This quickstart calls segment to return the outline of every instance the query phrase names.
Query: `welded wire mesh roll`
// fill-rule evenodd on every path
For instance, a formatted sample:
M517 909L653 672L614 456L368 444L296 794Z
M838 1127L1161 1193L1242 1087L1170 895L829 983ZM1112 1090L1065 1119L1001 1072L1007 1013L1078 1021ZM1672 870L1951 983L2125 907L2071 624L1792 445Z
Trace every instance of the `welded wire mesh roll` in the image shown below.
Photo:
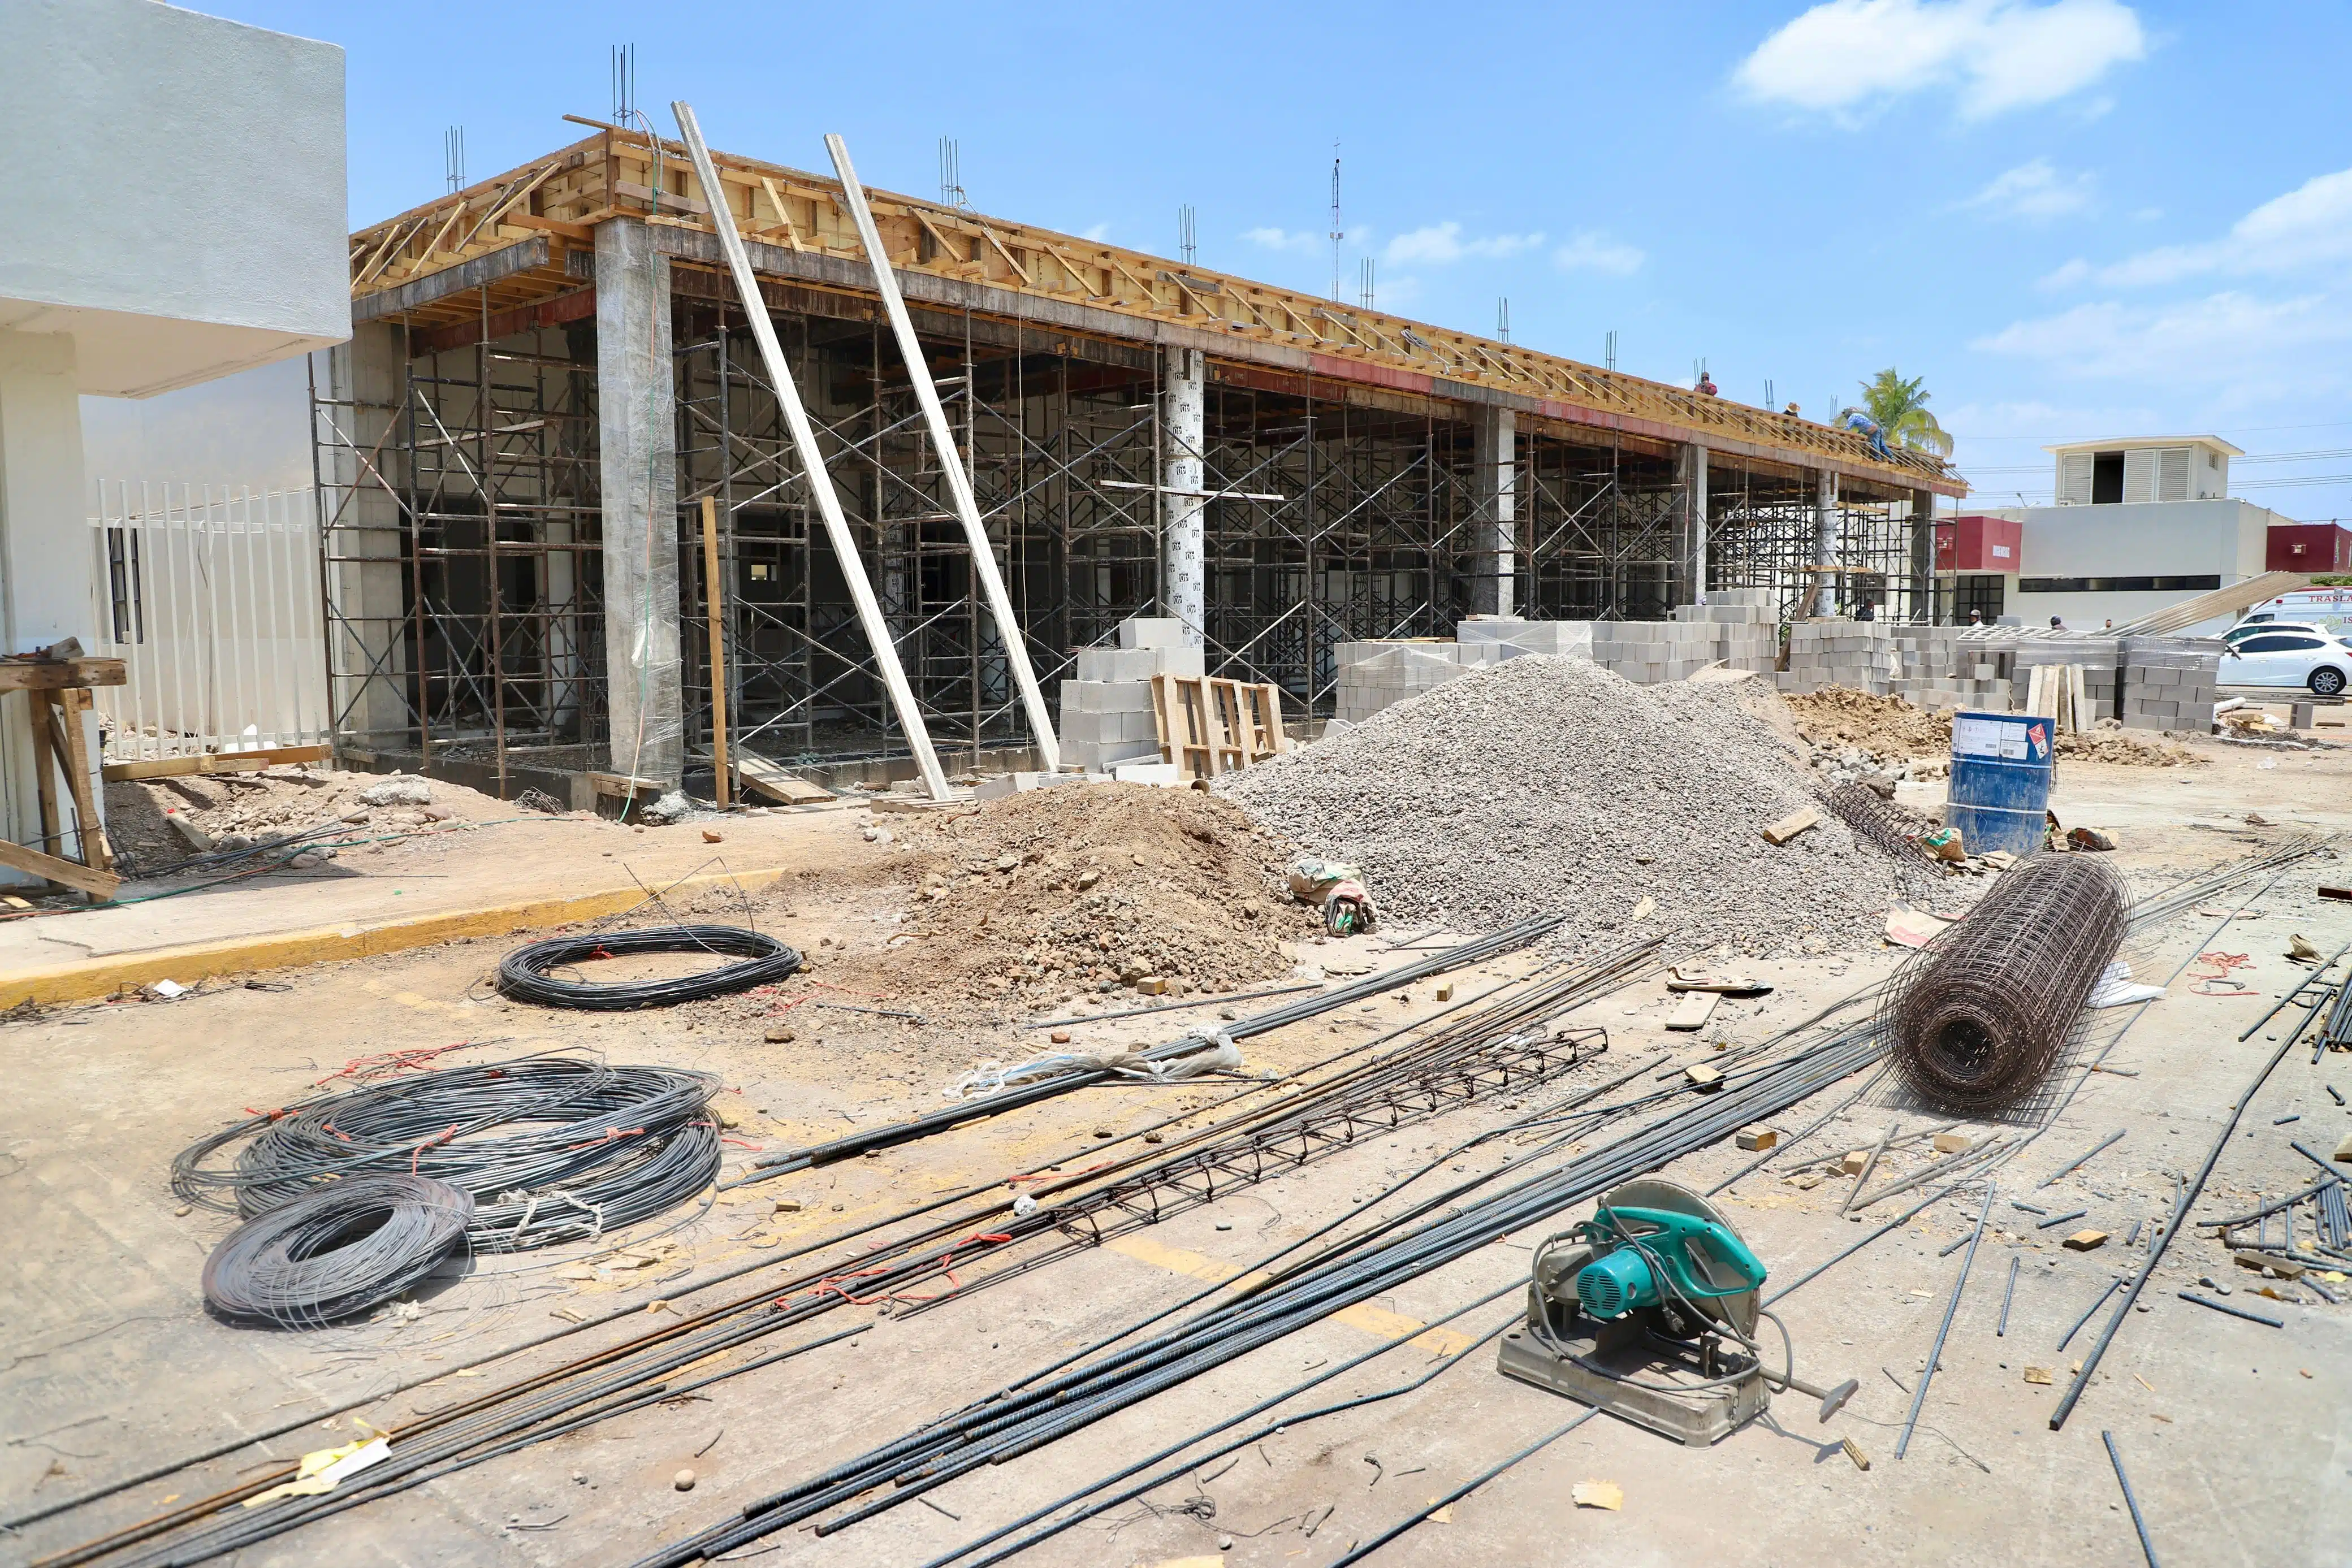
M404 1175L358 1176L300 1197L245 1223L222 1241L207 1259L203 1274L203 1291L212 1310L233 1320L268 1322L292 1328L320 1326L354 1315L405 1291L432 1273L463 1242L475 1206L467 1194L439 1180Z
M1864 784L1849 781L1832 791L1825 803L1853 831L1891 854L1909 861L1924 857L1916 837L1927 824Z
M719 1083L713 1074L651 1066L617 1066L552 1055L418 1073L257 1115L185 1149L174 1161L172 1184L182 1198L256 1217L354 1175L394 1173L436 1178L464 1191L473 1199L468 1241L477 1252L509 1251L594 1237L666 1210L691 1197L715 1178L721 1160L718 1129L706 1103ZM241 1143L233 1161L223 1166L218 1156Z
M2044 853L2032 857L2006 872L1967 917L1914 956L1898 974L1879 1015L1897 1068L1923 1102L1958 1114L1999 1112L2026 1097L2043 1082L2068 1040L2090 993L2120 945L2126 927L2126 893L2119 876L2089 855Z

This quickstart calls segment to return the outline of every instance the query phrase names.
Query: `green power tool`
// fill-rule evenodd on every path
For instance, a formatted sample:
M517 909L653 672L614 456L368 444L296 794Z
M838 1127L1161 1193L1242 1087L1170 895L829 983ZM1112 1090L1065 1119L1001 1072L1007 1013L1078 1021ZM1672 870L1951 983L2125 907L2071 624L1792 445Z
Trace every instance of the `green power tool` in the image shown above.
M1643 1177L1606 1195L1593 1217L1547 1240L1536 1252L1524 1327L1505 1336L1498 1364L1504 1375L1559 1392L1694 1446L1710 1445L1769 1408L1770 1386L1787 1387L1822 1399L1820 1418L1826 1422L1859 1387L1853 1379L1827 1391L1796 1379L1791 1367L1768 1368L1757 1335L1766 1267L1723 1215L1701 1197L1672 1183Z

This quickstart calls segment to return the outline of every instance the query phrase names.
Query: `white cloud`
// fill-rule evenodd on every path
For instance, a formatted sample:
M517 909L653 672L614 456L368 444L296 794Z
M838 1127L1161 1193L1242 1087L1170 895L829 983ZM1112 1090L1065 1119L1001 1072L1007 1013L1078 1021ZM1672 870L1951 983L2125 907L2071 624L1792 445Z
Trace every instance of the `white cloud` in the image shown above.
M1973 119L2054 101L2095 84L2117 64L2143 57L2147 41L2135 12L2116 0L2056 0L2042 5L2017 0L1830 0L1812 7L1769 36L1733 73L1737 84L1755 100L1852 119L1864 110L1922 89L1954 87L1962 116Z
M2332 369L2336 348L2352 338L2352 314L2344 302L2316 294L2270 301L2233 291L2147 307L2110 301L2087 303L2055 315L2017 322L1970 345L1982 351L2040 362L2055 375L2076 380L2118 379L2150 387L2191 390L2236 402L2273 398L2289 386L2306 393L2339 381Z
M2086 260L2077 257L2069 260L2038 280L2037 287L2046 290L2061 290L2074 286L2091 276L2093 268Z
M2200 275L2286 274L2352 260L2352 169L2313 177L2299 187L2258 206L2238 221L2224 237L2204 242L2158 247L2101 270L2101 281L2118 287L2134 287L2168 283Z
M1960 205L2003 217L2028 219L2050 219L2084 209L2091 202L2093 179L2087 172L2072 176L2061 175L2045 159L2038 158L2000 174Z
M1539 233L1521 235L1506 234L1464 238L1460 223L1449 221L1398 235L1388 242L1384 258L1391 264L1414 264L1446 265L1468 258L1506 259L1542 246L1544 235Z
M1110 233L1111 225L1108 221L1096 224L1080 232L1080 237L1091 242L1101 243L1108 240Z
M1325 241L1325 237L1303 231L1287 231L1278 227L1258 227L1245 231L1243 236L1245 240L1268 249L1278 251L1311 251Z
M1646 256L1641 248L1612 239L1602 233L1580 232L1553 252L1552 260L1561 270L1595 272L1612 276L1630 276L1642 267Z

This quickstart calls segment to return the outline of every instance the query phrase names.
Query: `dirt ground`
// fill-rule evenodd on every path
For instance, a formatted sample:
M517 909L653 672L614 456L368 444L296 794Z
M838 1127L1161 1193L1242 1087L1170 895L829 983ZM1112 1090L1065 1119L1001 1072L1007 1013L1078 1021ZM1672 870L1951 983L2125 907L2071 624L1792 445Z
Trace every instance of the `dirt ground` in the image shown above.
M729 1192L611 1242L473 1261L373 1320L306 1333L230 1328L204 1314L197 1273L228 1221L177 1204L165 1179L174 1152L256 1108L285 1103L366 1054L444 1046L441 1065L562 1049L719 1071L729 1166L935 1109L958 1073L1047 1048L1023 1009L1107 1011L1145 999L1067 974L1007 994L959 980L949 1007L925 961L960 936L904 943L910 904L975 921L1005 877L1070 882L1139 834L1124 827L998 873L995 861L872 817L888 841L846 833L839 815L766 822L801 870L744 911L811 955L810 971L772 991L631 1015L551 1012L505 1002L488 980L508 943L479 942L256 976L180 999L54 1009L0 1026L0 1514L9 1517L305 1415L304 1427L0 1539L0 1559L23 1563L230 1483L240 1471L338 1444L615 1342L648 1321L644 1311L478 1367L483 1357L615 1308L729 1298L744 1283L697 1291L712 1274L844 1237L919 1199L1088 1152L1175 1111L1216 1103L1230 1084L1100 1087L863 1158ZM2352 905L2315 896L2352 872L2329 852L2135 939L2126 956L2167 998L2096 1022L2105 1061L2007 1164L1910 1449L1894 1448L1958 1271L1974 1210L1948 1198L1781 1301L1801 1375L1862 1389L1827 1426L1795 1395L1714 1448L1694 1451L1606 1419L1578 1427L1387 1548L1383 1562L2130 1563L2141 1558L2101 1434L2112 1434L2164 1563L2352 1563L2352 1306L2237 1269L2204 1231L2177 1242L2062 1432L2046 1420L2085 1341L2058 1342L2139 1252L2125 1236L2166 1210L2177 1174L2194 1174L2281 1026L2237 1037L2307 973L2284 956L2296 934L2328 954L2352 939ZM970 1400L1360 1208L1421 1161L1519 1113L1492 1100L1387 1133L1094 1249L905 1317L847 1306L820 1322L867 1331L426 1483L240 1553L243 1563L622 1563ZM1511 1315L1509 1296L1451 1322L1458 1340L1402 1339L1523 1276L1535 1236L1515 1236L1038 1451L825 1538L789 1530L739 1555L780 1563L922 1562L1381 1342L1400 1347L1295 1405L1375 1390L1457 1360L1415 1393L1293 1427L1061 1536L1023 1560L1051 1564L1323 1564L1561 1425L1574 1406L1496 1374L1491 1345L1460 1349ZM2061 819L2117 831L2116 864L2142 892L2312 830L2352 831L2352 750L2280 752L2191 741L2200 766L2061 763ZM1881 946L1774 965L1769 997L1726 1003L1698 1038L1664 1030L1675 1000L1652 975L1568 1018L1607 1029L1610 1051L1556 1092L1666 1056L1661 1071L1771 1034L1889 973L1902 951ZM1778 1282L1792 1281L1867 1233L1841 1212L1852 1178L1810 1179L1847 1150L1939 1124L1867 1096L1719 1199ZM2351 1129L2352 1059L2296 1050L2246 1109L2196 1213L2218 1216L2316 1176L2290 1139L2328 1155ZM1436 979L1246 1042L1250 1069L1290 1071L1440 1009ZM1269 901L1257 973L1301 985L1412 957L1416 930L1325 942ZM1145 1044L1259 1002L1070 1026L1079 1050ZM1265 872L1275 848L1194 840L1194 862L1119 873L1184 884L1213 854ZM1702 1190L1756 1158L1725 1142L1664 1173ZM2110 1232L2103 1249L2071 1252L2014 1199ZM2272 1329L2180 1300L2204 1277L2284 1325ZM1850 1081L1776 1119L1793 1133L1853 1096ZM1447 978L1467 995L1531 967L1525 955ZM1570 1490L1596 1479L1622 1489L1622 1511L1576 1507ZM444 870L503 841L460 835L431 848ZM656 1258L646 1269L582 1269L627 1245ZM1900 1176L1934 1157L1914 1145L1880 1164ZM2115 1130L2125 1134L2071 1175L2054 1174ZM867 1241L844 1239L817 1254L847 1265Z

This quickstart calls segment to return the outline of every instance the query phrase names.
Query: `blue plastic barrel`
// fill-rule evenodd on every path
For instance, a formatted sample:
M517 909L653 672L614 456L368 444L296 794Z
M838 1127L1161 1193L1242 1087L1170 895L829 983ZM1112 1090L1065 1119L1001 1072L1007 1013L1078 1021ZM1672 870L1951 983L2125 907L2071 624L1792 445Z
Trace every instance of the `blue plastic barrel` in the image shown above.
M2043 845L2045 817L2054 772L2053 720L2039 716L1961 711L1955 712L1947 824L1958 830L1964 849L1972 855L2002 850L2021 856L2035 852Z

